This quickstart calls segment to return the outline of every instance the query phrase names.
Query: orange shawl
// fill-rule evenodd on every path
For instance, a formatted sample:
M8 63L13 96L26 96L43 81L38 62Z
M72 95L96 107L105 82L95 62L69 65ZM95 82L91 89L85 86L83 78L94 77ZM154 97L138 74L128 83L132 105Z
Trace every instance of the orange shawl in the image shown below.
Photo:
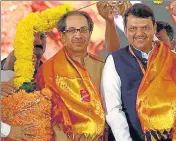
M64 132L70 137L71 137L78 133L93 137L91 138L98 137L103 135L104 129L105 119L104 112L101 101L100 95L92 81L89 74L86 69L82 67L76 62L71 59L68 55L64 49L62 49L53 57L44 64L42 65L37 74L36 79L38 86L41 90L44 87L48 87L53 93L52 101L53 103L53 114L52 116L54 121L58 124L64 124Z
M176 113L175 115L176 109L176 54L170 51L169 47L165 45L161 42L156 42L155 45L154 49L151 56L150 57L147 68L146 72L142 80L139 88L138 91L136 107L141 124L144 133L146 133L146 131L158 131L162 134L165 129L168 133L174 126L174 122L176 119Z

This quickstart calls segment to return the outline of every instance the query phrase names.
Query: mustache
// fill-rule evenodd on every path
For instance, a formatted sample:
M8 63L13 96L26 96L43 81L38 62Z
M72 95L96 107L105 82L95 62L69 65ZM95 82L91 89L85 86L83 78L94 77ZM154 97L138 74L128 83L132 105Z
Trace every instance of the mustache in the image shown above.
M136 36L133 38L148 38L145 36Z
M71 41L74 43L81 43L85 42L85 39L83 38L75 38Z
M43 46L41 45L35 45L34 48L39 48L43 50Z

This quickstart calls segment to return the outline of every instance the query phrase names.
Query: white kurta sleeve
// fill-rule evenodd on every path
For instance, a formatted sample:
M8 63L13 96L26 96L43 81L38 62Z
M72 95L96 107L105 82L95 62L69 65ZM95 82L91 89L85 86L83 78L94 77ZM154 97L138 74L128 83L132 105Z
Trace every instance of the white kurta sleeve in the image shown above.
M110 55L107 59L104 67L102 75L101 88L101 93L105 107L106 111L106 120L110 127L116 140L117 141L132 141L131 136L130 138L129 128L126 117L123 111L122 112L121 91L121 81L119 76L117 73L112 55Z
M14 73L13 71L7 70L5 71L1 70L1 81L4 82L8 81L13 77ZM7 124L2 122L1 120L1 137L7 137L9 135L11 127L9 127L11 126ZM2 95L1 96L2 98Z
M6 82L10 80L14 75L14 72L10 70L4 70L6 71L1 70L1 80L2 82Z
M2 122L1 120L1 137L7 137L9 135L11 127L9 127L11 126L7 124Z

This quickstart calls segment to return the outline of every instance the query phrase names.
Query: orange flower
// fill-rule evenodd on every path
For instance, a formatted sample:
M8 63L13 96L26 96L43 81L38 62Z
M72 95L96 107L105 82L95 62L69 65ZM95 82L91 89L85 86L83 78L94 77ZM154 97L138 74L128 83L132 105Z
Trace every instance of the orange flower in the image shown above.
M33 93L27 93L23 90L19 91L19 92L9 96L10 97L5 97L1 99L2 107L2 121L11 125L23 125L32 123L36 123L38 127L32 128L37 131L37 133L35 137L31 136L31 140L39 141L39 140L43 141L47 141L51 140L52 136L51 123L51 100L50 102L51 97L51 93L49 89L46 88L41 91L36 91ZM11 139L5 138L5 141L12 141Z

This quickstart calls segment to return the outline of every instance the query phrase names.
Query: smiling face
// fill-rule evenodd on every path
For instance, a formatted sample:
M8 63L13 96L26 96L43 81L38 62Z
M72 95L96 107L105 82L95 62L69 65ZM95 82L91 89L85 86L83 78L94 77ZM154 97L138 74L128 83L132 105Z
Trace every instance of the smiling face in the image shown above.
M127 18L127 23L125 28L125 32L127 36L128 40L131 45L137 49L138 49L144 52L148 52L150 51L152 47L152 43L154 35L156 31L156 25L153 25L152 19L150 17L148 18L141 18L131 15L130 14Z
M89 30L88 23L87 19L83 16L79 15L70 15L72 16L68 16L65 21L66 26L65 33L64 31L61 35L62 41L66 48L68 52L72 53L70 54L79 53L83 53L87 52L87 48L90 40L91 34L91 32Z

